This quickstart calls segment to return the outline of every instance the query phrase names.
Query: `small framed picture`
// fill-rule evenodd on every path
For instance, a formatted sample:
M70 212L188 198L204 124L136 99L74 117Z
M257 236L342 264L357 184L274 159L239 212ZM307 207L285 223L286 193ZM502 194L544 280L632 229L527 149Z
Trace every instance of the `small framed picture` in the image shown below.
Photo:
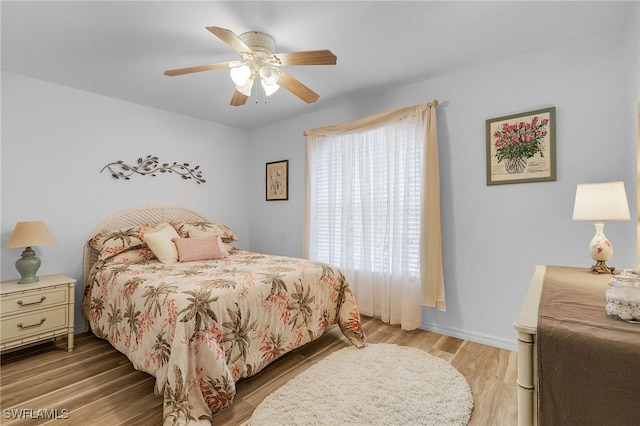
M266 201L283 200L288 200L288 160L282 160L284 161L271 162L266 164Z
M486 120L486 161L487 185L548 181L556 181L555 118L555 107L543 109Z

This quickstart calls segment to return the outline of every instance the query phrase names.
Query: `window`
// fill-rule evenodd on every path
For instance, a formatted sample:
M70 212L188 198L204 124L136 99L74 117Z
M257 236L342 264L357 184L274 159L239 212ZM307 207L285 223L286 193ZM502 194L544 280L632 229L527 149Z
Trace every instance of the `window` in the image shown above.
M444 290L442 276L438 166L434 103L406 108L334 126L307 131L307 181L305 253L308 258L338 266L343 271L354 293L361 313L411 330L421 324L421 302L444 310Z
M310 165L313 170L313 200L314 246L310 252L313 259L351 270L365 269L378 273L390 274L399 272L413 278L419 278L420 216L422 169L422 144L424 133L421 128L403 126L399 129L378 129L361 134L330 137L314 146Z

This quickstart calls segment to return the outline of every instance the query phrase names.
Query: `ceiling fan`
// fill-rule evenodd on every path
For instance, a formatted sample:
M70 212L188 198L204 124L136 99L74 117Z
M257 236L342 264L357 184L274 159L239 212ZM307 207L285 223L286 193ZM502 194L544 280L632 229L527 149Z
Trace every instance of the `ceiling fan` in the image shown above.
M219 38L237 52L240 56L241 60L164 71L166 76L174 76L224 68L230 68L231 77L236 86L230 104L234 106L244 105L251 93L255 80L259 79L267 97L272 94L281 86L288 90L306 103L312 103L318 100L319 95L296 79L278 67L283 66L308 65L336 65L337 57L329 50L304 51L287 53L275 53L275 40L267 34L254 31L242 33L238 36L228 29L213 26L205 28Z

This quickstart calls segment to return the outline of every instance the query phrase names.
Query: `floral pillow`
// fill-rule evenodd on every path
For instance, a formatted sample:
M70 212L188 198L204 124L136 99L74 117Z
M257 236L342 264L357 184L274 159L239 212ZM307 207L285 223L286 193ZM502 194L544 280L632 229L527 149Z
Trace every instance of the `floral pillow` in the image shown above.
M149 224L124 228L98 234L89 240L88 244L93 248L99 252L98 260L103 261L126 251L137 248L141 248L146 245L143 239L144 235L149 232L153 232L160 228L161 224Z
M125 251L110 258L110 262L115 263L127 264L138 263L155 259L156 258L154 254L149 247L145 246L141 248L130 249Z
M231 229L224 225L212 222L201 222L175 222L170 224L177 230L181 237L185 238L188 237L198 237L209 236L215 234L219 235L224 243L229 243L237 241L237 237Z

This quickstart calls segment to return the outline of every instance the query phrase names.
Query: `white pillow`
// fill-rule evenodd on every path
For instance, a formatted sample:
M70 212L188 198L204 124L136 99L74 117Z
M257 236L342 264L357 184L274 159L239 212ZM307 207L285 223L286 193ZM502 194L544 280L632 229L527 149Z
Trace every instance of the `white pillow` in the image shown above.
M175 244L172 240L180 237L175 229L168 223L162 226L158 231L146 234L143 237L144 242L148 245L151 250L161 263L169 264L178 262L178 252Z

